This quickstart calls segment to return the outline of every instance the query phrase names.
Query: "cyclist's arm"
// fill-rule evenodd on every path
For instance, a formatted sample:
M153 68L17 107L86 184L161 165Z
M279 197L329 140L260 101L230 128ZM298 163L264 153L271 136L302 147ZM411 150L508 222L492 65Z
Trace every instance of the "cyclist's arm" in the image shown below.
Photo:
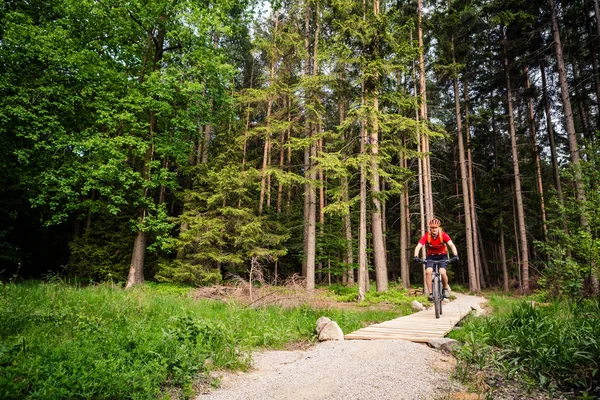
M415 249L414 253L414 257L418 257L420 251L423 246L421 243L418 243Z
M453 253L454 256L458 256L457 250L456 247L452 241L451 240L447 243L448 245L451 249Z

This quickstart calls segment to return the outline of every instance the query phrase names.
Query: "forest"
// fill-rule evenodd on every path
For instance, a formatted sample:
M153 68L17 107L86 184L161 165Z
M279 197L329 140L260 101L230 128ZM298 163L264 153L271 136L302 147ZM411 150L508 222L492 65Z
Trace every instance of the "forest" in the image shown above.
M451 283L463 284L475 293L489 286L524 293L539 289L552 296L580 297L598 294L600 242L600 132L600 10L598 0L434 0L295 0L263 2L256 0L2 0L0 8L0 279L39 278L55 273L84 282L117 282L128 288L148 280L195 286L208 285L239 277L277 284L301 276L308 291L321 284L358 285L360 298L375 280L376 291L386 292L389 282L422 285L423 271L412 260L413 249L434 216L457 245L460 261L451 271Z

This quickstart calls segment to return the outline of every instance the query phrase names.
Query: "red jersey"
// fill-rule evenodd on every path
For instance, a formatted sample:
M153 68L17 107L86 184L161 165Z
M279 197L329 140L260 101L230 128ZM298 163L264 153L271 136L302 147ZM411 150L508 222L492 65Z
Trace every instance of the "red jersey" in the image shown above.
M446 243L452 240L446 233L442 231L441 233L442 237L441 238L439 234L435 239L432 234L430 242L431 243L427 243L429 232L422 236L419 242L422 245L426 247L427 251L427 255L446 255L447 253ZM442 239L443 237L443 243Z

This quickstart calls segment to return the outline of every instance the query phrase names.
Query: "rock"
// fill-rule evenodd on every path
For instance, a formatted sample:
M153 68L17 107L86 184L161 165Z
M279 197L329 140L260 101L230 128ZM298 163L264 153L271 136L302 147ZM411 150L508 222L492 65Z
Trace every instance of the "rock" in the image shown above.
M461 344L457 341L453 339L447 338L440 338L438 339L433 339L428 342L429 346L434 348L449 352L451 352L453 347L460 345Z
M425 310L425 306L421 303L416 300L413 300L411 304L411 308L416 311L421 311Z
M478 317L482 316L486 314L486 310L483 308L478 304L474 305L472 305L471 308L474 312L473 314L474 316Z
M316 323L316 331L318 335L326 325L332 321L327 317L323 316L319 318Z
M329 321L321 330L318 335L318 341L327 341L331 340L344 341L344 335L341 329L338 324L334 321Z

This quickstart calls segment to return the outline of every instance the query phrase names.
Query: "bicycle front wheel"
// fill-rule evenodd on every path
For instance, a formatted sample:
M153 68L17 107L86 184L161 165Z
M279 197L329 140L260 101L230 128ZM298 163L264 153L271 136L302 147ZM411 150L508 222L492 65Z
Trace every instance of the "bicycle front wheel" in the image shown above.
M434 276L433 280L432 289L433 303L434 301L435 316L436 318L440 318L441 311L442 295L440 291L440 280L439 276Z

